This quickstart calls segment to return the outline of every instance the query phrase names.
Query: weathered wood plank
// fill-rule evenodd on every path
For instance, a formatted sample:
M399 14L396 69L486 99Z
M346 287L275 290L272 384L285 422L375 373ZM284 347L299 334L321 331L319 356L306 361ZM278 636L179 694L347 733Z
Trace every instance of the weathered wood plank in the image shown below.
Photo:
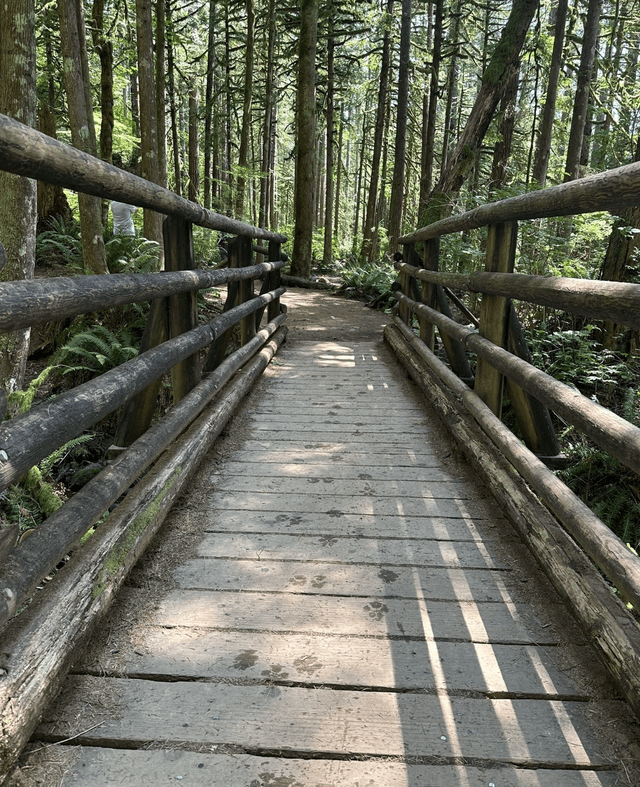
M98 683L113 692L122 711L81 736L81 741L134 742L141 744L151 740L236 745L249 749L298 751L328 754L367 754L401 756L456 757L464 751L466 757L517 764L587 766L606 763L598 754L587 754L585 746L596 753L595 741L583 718L583 703L552 701L471 699L407 693L365 692L270 686L263 687L184 682L170 683L132 679L102 679L72 676L67 683L75 694L68 706L63 702L51 709L38 731L41 736L77 734L77 713L92 697Z
M450 542L446 541L358 538L341 538L313 535L308 536L246 533L239 537L234 534L214 534L206 533L197 549L201 557L251 558L258 561L277 560L300 561L310 563L321 561L332 563L407 566L423 566L453 568L499 569L505 567L492 547L477 541Z
M147 675L199 679L228 679L252 681L270 681L420 690L438 687L454 691L505 693L517 695L578 698L582 696L571 679L554 664L555 650L522 645L495 645L479 643L427 642L251 632L192 630L148 627L139 632L135 645L123 652L119 642L115 654L112 642L75 668L134 677Z
M425 482L410 480L374 480L369 478L349 479L334 479L329 476L313 477L300 476L296 477L260 476L249 477L245 476L237 477L226 474L215 481L217 491L237 493L254 492L258 493L303 494L311 492L319 496L341 497L350 495L368 497L373 497L377 499L392 498L403 501L428 499L469 500L478 496L479 492L466 481L433 481Z
M212 558L192 558L178 567L174 575L179 588L215 590L274 591L323 595L400 597L414 598L418 586L425 599L445 599L483 602L500 600L503 594L508 597L503 578L504 572L454 568L433 568L425 569L398 567L391 568L337 563L298 563L258 560L235 560Z
M288 461L312 462L329 460L333 463L359 466L365 459L368 465L386 466L390 463L397 467L439 466L443 457L434 450L429 451L429 447L424 445L418 449L400 448L393 446L377 447L373 444L368 452L363 446L357 449L350 446L347 452L345 444L326 441L319 441L313 444L305 440L259 440L250 438L243 442L241 449L233 454L241 461L260 453L260 461L282 461L284 453ZM451 454L446 452L445 457Z
M199 591L173 590L161 600L151 622L165 626L328 634L374 637L415 637L428 640L446 639L464 642L539 644L554 644L554 639L534 620L528 607L524 605L517 610L502 603L446 602L430 602L389 599L303 596L294 597L286 593L238 593L219 591ZM521 614L527 616L526 625L521 618Z
M65 784L76 784L85 787L106 787L113 784L122 787L139 787L144 782L157 785L172 784L177 780L194 787L211 787L214 783L230 787L256 787L309 785L351 787L405 787L412 785L423 787L485 787L492 783L507 787L615 787L620 775L612 771L525 770L512 767L482 768L460 765L414 765L397 762L282 759L244 755L223 755L176 750L132 751L94 747L79 750L78 759L65 772Z
M257 510L285 512L302 512L311 513L315 511L339 516L343 514L354 514L424 516L478 517L491 518L488 508L480 500L465 500L414 498L400 501L388 498L377 499L372 497L355 498L350 496L296 495L280 495L276 493L248 493L236 494L228 492L220 492L211 494L210 502L213 509Z
M445 462L440 462L433 466L417 466L408 471L398 467L395 463L388 462L386 466L367 466L365 456L361 455L362 463L345 466L341 466L334 462L319 463L314 453L308 452L309 464L304 457L298 461L287 461L290 457L272 457L275 461L265 462L262 455L258 458L253 454L247 456L247 461L226 461L224 465L224 474L211 474L211 480L248 477L257 478L261 475L265 477L324 479L336 481L347 480L364 480L374 482L393 482L409 478L414 482L460 482L460 478L471 478L471 473L457 465L455 471L447 470Z
M484 520L476 522L470 518L417 517L366 515L346 515L303 513L298 514L254 511L227 511L222 510L206 514L209 520L205 527L208 532L230 532L239 533L264 532L347 537L432 539L450 541L475 541L496 538L494 533L499 521ZM514 534L510 534L509 539L517 538Z

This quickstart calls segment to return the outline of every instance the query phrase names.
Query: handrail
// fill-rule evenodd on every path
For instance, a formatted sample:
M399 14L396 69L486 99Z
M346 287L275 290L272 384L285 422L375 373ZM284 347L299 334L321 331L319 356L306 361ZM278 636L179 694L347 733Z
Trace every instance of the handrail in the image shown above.
M517 531L533 552L597 649L626 699L640 716L640 629L620 599L640 611L640 558L547 467L563 461L550 412L640 475L640 428L534 366L512 299L577 314L591 320L640 330L640 284L515 274L518 221L609 210L613 212L640 204L640 162L573 182L500 201L434 223L400 238L404 251L395 257L400 279L393 324L385 329L385 336L412 377L427 394L482 477L503 502ZM439 271L441 236L487 225L485 270L464 273ZM461 303L463 316L473 327L456 322L447 301L448 288L482 295L479 319ZM501 421L504 384L520 432L518 437ZM449 365L435 355L436 327ZM605 576L621 594L615 598L601 576ZM467 354L475 353L475 377ZM414 317L419 325L419 336L411 327ZM422 258L415 247L424 242Z
M5 115L0 115L0 169L61 186L106 199L122 201L169 215L173 215L205 228L272 241L285 242L286 236L232 219L204 208L166 189L56 140Z
M474 293L497 295L566 311L598 320L608 320L640 330L640 284L594 280L586 280L525 274L503 273L484 271L475 271L471 273L454 273L426 270L404 263L396 265L398 270L421 281Z
M638 205L640 201L638 186L640 179L640 161L566 183L487 204L458 215L448 217L399 238L400 245L425 241L456 232L469 230L503 222L574 215L600 211L610 211L615 214L622 209Z
M150 300L178 293L193 292L247 279L262 279L271 272L281 269L286 263L280 261L263 263L243 268L202 269L141 274L111 274L105 277L96 275L48 278L44 280L22 280L0 283L0 331L8 331L70 317L83 313L145 300Z

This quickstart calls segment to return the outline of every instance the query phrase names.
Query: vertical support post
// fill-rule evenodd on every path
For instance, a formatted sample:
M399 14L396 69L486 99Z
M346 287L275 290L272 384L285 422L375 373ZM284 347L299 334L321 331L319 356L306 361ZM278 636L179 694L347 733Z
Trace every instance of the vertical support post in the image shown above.
M277 241L269 241L268 248L268 260L271 262L278 262L281 258L281 244ZM280 299L278 298L269 304L267 310L267 318L270 323L274 319L280 314ZM273 290L279 288L281 283L281 270L279 269L269 274L269 290Z
M161 377L135 396L125 404L115 435L115 444L122 447L129 446L143 434L150 426L154 417L159 393L162 382ZM168 298L162 297L151 301L149 314L141 342L140 354L162 343L168 339Z
M235 263L232 259L232 267L247 267L251 265L253 261L252 240L249 236L238 236L234 245L234 251L237 256ZM240 341L241 345L246 344L256 333L256 317L254 313L240 321ZM250 300L254 297L254 283L253 279L239 281L239 289L238 304L244 303Z
M412 298L410 275L401 270L400 275L400 289L403 295ZM408 308L404 304L399 304L398 311L398 316L404 323L410 327L411 321L411 314ZM394 259L397 261L407 261L411 256L411 249L413 248L411 244L404 245L404 253L395 252Z
M439 238L434 238L425 242L423 267L427 270L435 271L439 271ZM437 289L436 285L426 282L421 282L422 303L436 310L437 306ZM435 326L431 323L425 320L425 324L424 329L421 321L420 338L424 341L428 348L433 352L435 348Z
M192 270L196 268L193 250L192 223L176 216L168 216L163 223L163 233L165 260L165 270L169 271ZM196 327L198 323L197 314L197 294L193 292L176 294L169 297L169 337L174 338ZM174 404L181 400L200 380L200 368L199 353L196 353L172 368L172 387Z
M512 273L514 269L517 234L517 222L507 222L489 226L487 244L485 270L492 272ZM480 334L498 346L505 348L507 344L510 304L510 299L500 296L484 294L482 298L480 316ZM503 376L487 362L478 357L474 390L498 417L502 416Z

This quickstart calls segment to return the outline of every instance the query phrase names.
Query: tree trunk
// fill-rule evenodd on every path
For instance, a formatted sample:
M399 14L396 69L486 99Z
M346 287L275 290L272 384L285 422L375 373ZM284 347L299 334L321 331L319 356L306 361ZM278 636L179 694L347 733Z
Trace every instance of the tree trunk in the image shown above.
M547 91L536 149L533 171L533 177L540 186L545 186L550 154L552 134L555 117L558 84L558 80L562 63L562 57L568 5L568 0L558 0L558 4L555 10L555 26L554 41L548 80Z
M64 73L72 143L77 148L93 156L97 155L93 110L88 80L88 62L86 48L86 34L81 0L59 0L58 4L61 32L61 46L64 63ZM83 194L78 195L82 241L83 261L85 272L97 274L108 273L105 258L102 221L101 199Z
M172 12L170 0L166 0L166 23L170 34L167 40L167 77L169 97L169 105L171 124L171 134L173 166L174 182L174 190L176 194L182 195L181 158L178 134L178 117L176 101L175 74L174 51L172 40L173 25L172 24Z
M43 90L39 91L38 110L38 127L41 132L57 140L55 105L55 87L53 75L53 53L51 43L49 20L46 20L44 26L45 50L48 73L42 75L42 80L46 79L46 98ZM71 220L72 214L64 190L61 186L37 181L37 233L49 229L49 217L59 217L67 221Z
M210 210L212 203L212 150L213 146L212 121L214 109L215 51L216 11L216 0L209 0L208 36L207 51L207 66L205 99L204 160L203 172L204 194L204 207Z
M424 217L420 224L428 224L451 212L451 198L458 193L466 175L467 170L483 140L503 94L513 75L519 68L520 54L530 24L539 4L539 0L514 0L510 15L486 69L481 84L465 127L452 154L433 191Z
M334 62L335 40L331 34L328 41L327 76L326 149L326 178L325 201L323 261L325 266L331 263L333 255L332 233L333 227L334 160Z
M246 180L248 158L249 138L251 123L251 110L253 83L254 53L254 36L255 18L253 6L253 0L246 0L247 28L245 55L245 73L243 97L243 111L238 160L238 170L235 212L237 219L242 220L244 215Z
M294 218L295 222L291 274L306 277L310 276L312 255L314 175L316 122L315 91L316 72L315 65L319 0L301 0L301 23L298 54L298 72L296 118L296 158L294 196Z
M199 202L200 181L199 174L199 153L198 120L198 90L193 84L189 93L189 117L188 158L189 173L188 192L188 199L193 202Z
M268 34L265 93L265 101L263 127L261 165L260 195L259 226L266 227L269 222L272 170L271 172L272 154L272 136L274 93L274 62L276 29L275 0L269 0L268 15Z
M338 238L340 227L340 203L342 179L342 172L343 168L342 161L343 136L344 126L344 122L342 116L342 108L340 108L339 115L339 126L337 152L337 167L335 193L335 201L333 217L334 221L333 231L335 240Z
M33 0L8 0L0 6L0 73L0 112L31 126L36 126L36 67L35 6ZM35 263L36 197L36 181L0 171L0 250L3 246L7 263L0 270L0 280L33 279ZM23 387L29 344L30 328L0 335L0 386L8 393Z
M157 127L158 161L158 183L167 188L167 155L166 132L166 106L165 89L166 75L165 71L166 37L166 27L165 0L156 0L156 42L155 49L156 71L156 105Z
M500 111L502 115L499 128L498 139L495 146L489 186L490 193L494 192L505 185L507 171L511 148L516 116L516 101L519 84L519 71L515 71L501 100Z
M141 166L142 177L153 183L159 183L160 179L158 152L158 125L156 109L156 84L154 70L152 14L151 9L151 0L136 0L136 24L139 84L140 88ZM147 239L156 241L162 250L162 216L154 211L144 209L144 235Z
M398 247L397 239L401 233L401 224L404 184L409 85L409 70L411 19L411 0L402 0L401 34L400 47L400 61L398 79L398 87L395 146L394 151L394 165L391 190L388 231L389 231L389 254L393 255Z
M363 233L363 239L360 255L361 261L372 260L373 236L376 219L376 210L378 195L380 168L385 121L385 113L387 101L391 46L391 25L387 25L384 32L380 71L380 76L374 135L371 169L371 174ZM387 0L386 13L389 21L392 17L394 0Z
M580 177L580 161L589 100L591 80L598 36L602 0L589 0L587 15L584 26L581 59L578 74L565 169L564 183Z
M442 46L443 5L442 0L435 0L434 35L427 113L423 139L419 204L419 217L423 214L432 187L434 154L440 66Z

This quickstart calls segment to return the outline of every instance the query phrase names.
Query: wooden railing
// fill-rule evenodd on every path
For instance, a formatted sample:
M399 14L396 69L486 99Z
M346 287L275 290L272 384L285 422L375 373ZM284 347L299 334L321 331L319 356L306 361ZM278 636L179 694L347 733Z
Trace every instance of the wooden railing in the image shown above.
M432 224L400 239L403 249L395 264L401 275L393 326L387 328L385 335L418 383L427 391L485 480L502 500L514 524L578 619L636 712L640 715L640 629L636 621L640 610L640 560L552 471L560 453L550 410L637 473L640 469L640 429L534 366L511 299L567 311L574 314L640 329L640 285L515 274L518 221L604 210L618 211L640 202L640 164L634 164L574 182L494 203ZM485 271L467 273L439 272L440 237L484 226L488 227ZM501 421L504 385L524 442L517 438ZM482 295L478 318L452 290ZM618 591L623 601L634 605L635 619L602 578L602 573ZM472 329L453 320L450 299L462 313ZM437 329L448 363L433 354ZM514 467L528 486L513 485ZM466 351L475 352L477 360L474 373ZM419 325L419 336L411 328L414 315ZM459 413L467 420L462 426Z
M124 405L118 433L119 455L18 546L12 529L3 529L0 541L0 626L5 625L0 670L0 706L3 719L0 749L0 774L4 776L29 736L43 708L58 689L73 650L107 608L126 575L157 530L180 491L230 417L238 403L264 369L285 337L285 310L280 305L283 236L206 210L164 189L45 136L6 117L0 115L0 168L92 195L122 201L167 214L163 225L165 272L64 277L0 283L0 329L5 332L139 301L152 301L139 356L0 425L0 493L58 448ZM224 269L195 269L192 224L235 235L229 246L229 265ZM224 312L205 325L198 325L195 300L198 290L228 285ZM164 373L171 373L174 406L160 420L154 421L159 383ZM70 553L72 558L40 594L35 589ZM240 348L227 355L231 331L240 323ZM254 281L263 280L259 295L254 293ZM254 251L267 261L254 265ZM16 618L15 613L31 599L29 607ZM199 356L208 348L202 371ZM99 522L91 538L82 539Z

